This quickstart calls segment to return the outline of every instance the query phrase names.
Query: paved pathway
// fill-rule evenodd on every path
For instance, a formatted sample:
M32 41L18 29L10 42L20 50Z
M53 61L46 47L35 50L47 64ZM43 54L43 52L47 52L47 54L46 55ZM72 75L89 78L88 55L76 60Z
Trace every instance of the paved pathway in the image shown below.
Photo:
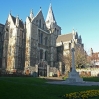
M99 86L99 82L92 82L88 81L78 82L69 83L62 79L62 77L45 77L43 78L47 79L47 83L52 84L65 85L70 85L83 86Z
M66 85L70 85L83 86L99 86L99 82L87 82L89 81L78 82L68 83L65 81L50 81L46 83L53 84Z

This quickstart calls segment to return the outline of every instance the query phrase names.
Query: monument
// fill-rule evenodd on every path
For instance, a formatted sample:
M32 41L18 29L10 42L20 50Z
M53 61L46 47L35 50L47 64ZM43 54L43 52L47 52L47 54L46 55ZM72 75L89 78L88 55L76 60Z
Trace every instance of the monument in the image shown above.
M72 51L72 69L71 72L69 74L68 78L65 81L51 81L46 83L50 83L50 84L61 84L61 85L93 86L94 85L94 86L99 86L99 82L89 82L89 81L83 81L83 78L80 78L80 76L79 76L79 72L77 72L75 67L75 57L74 57L74 52L75 52L74 46L72 47L71 51ZM74 45L74 44L73 44Z
M68 78L66 80L67 83L79 82L83 82L83 79L81 77L80 79L79 72L76 71L75 64L75 60L74 53L75 51L74 46L71 50L72 54L72 69L69 74Z

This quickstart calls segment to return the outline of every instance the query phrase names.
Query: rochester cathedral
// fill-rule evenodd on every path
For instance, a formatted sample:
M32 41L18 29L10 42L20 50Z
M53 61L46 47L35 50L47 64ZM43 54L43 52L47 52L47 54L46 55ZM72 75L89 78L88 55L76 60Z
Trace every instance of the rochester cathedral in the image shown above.
M18 71L22 71L26 72L26 71L30 73L37 72L40 74L38 75L48 76L49 74L49 72L53 72L55 74L59 69L60 71L62 70L61 61L59 65L59 62L58 55L60 52L64 55L69 52L72 46L72 42L73 43L77 46L79 46L83 49L84 49L84 45L82 44L82 40L81 36L78 36L78 33L74 30L70 33L63 35L61 35L61 28L57 23L52 9L52 5L50 3L47 16L45 21L43 15L41 8L35 17L32 10L31 10L30 14L26 19L25 24L17 15L16 17L11 14L12 13L9 14L5 24L6 25L0 24L0 65L0 69L3 71L14 72Z

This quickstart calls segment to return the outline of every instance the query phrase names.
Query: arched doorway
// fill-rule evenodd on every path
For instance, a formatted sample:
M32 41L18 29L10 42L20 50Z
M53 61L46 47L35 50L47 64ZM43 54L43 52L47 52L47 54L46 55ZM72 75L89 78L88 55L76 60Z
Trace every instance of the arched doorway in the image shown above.
M46 77L47 75L47 63L45 61L41 61L38 65L38 76L42 76Z

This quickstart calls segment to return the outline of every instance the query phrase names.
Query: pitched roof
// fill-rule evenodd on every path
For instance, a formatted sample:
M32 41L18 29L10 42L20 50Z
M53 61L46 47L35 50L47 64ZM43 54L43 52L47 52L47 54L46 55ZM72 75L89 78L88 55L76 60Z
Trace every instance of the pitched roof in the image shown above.
M24 28L24 25L22 21L20 19L19 22L19 26L22 28ZM16 21L16 18L15 17L11 15L12 19L15 25Z
M4 26L4 25L0 23L0 32L3 32Z
M5 25L0 23L0 25L4 26Z
M73 39L73 37L72 33L68 33L70 34L60 35L59 35L56 41L58 43L62 41L63 42L69 41Z

